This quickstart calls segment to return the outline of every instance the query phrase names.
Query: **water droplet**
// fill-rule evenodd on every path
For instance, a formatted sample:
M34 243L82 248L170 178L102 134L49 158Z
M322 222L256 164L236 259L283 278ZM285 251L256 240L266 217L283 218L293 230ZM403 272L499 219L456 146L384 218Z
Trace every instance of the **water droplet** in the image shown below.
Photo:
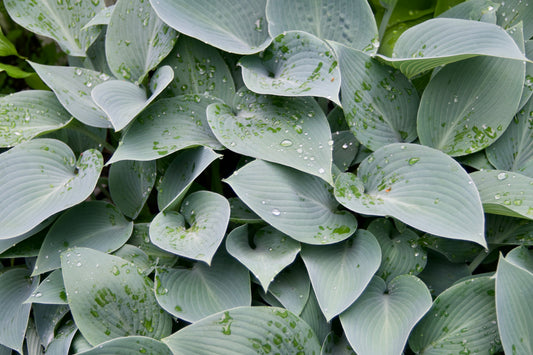
M272 209L271 213L275 216L279 216L281 213L279 209L275 208L273 209Z
M318 170L319 174L322 174L326 171L322 168L319 168Z
M507 177L508 176L507 173L501 172L503 173L499 173L497 176L497 179L500 180L505 180Z
M34 294L35 295L33 296L37 298L42 297L42 293L40 292L36 292L38 293Z
M495 195L494 198L495 199L497 200L501 198L501 196L499 193Z
M286 139L280 142L281 147L282 146L285 147L289 147L293 145L293 142L291 140L287 139Z
M420 158L416 157L412 157L414 158L410 158L408 161L409 165L413 165L417 163L418 161L419 163Z
M344 143L342 146L342 149L347 149L348 148L348 144Z

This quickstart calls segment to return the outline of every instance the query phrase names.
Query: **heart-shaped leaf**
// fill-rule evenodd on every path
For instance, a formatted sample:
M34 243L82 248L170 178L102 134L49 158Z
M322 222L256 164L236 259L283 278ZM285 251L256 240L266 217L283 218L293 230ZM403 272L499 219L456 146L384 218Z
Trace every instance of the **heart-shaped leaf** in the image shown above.
M173 80L174 71L168 66L161 66L153 75L150 82L150 86L152 93L148 99L146 96L145 89L127 81L115 80L107 81L96 86L91 94L94 101L107 115L115 130L119 131L123 129L159 95L169 84Z
M215 149L223 148L214 136L207 123L206 116L206 107L215 100L211 98L197 95L186 95L177 97L159 100L143 111L127 130L122 139L121 143L107 164L122 160L134 160L141 161L154 160L170 154L181 149L202 145Z
M105 2L98 0L78 2L75 6L66 1L44 0L37 7L35 2L31 0L8 0L4 2L5 7L12 19L23 27L33 32L56 40L63 51L70 55L84 57L87 49L97 38L102 28L92 27L85 29L84 27L94 16L98 12L105 8Z
M354 237L344 242L326 246L316 246L304 245L302 249L301 254L309 274L313 288L323 313L328 321L348 308L361 294L379 267L381 260L381 254L379 244L375 238L369 231L359 230Z
M75 67L53 66L44 65L30 62L31 65L40 77L53 91L65 109L78 120L87 125L95 127L108 128L112 127L105 113L92 100L91 93L94 87L110 79L109 75L89 69Z
M74 247L86 247L105 252L111 252L121 247L128 239L132 233L133 223L126 220L116 207L104 201L88 201L71 208L58 218L49 231L41 247L35 266L33 274L37 275L61 267L60 255L62 251Z
M346 0L327 2L316 0L268 0L266 10L269 25L268 29L271 36L275 37L287 31L296 30L304 31L314 35L324 40L331 40L359 50L363 50L373 53L377 52L378 42L378 31L372 10L367 1L359 0Z
M289 168L259 160L255 160L237 171L231 176L225 180L232 188L241 200L265 221L280 231L301 242L312 244L330 244L344 240L354 233L357 227L357 221L353 215L345 211L337 211L338 204L333 197L330 186L319 178Z
M231 257L223 253L214 257L211 267L201 262L195 263L192 269L158 269L156 276L156 283L155 293L158 303L168 312L175 316L188 322L195 322L212 314L234 307L251 305L250 277L248 271Z
M416 112L418 108L419 98L415 87L398 70L394 70L364 53L342 45L335 45L335 51L339 58L339 63L342 74L342 103L350 129L362 144L373 150L388 144L398 142L412 142L416 137Z
M240 61L244 83L251 91L262 94L285 96L311 96L327 98L340 105L338 96L340 88L340 73L337 61L332 52L331 48L322 40L310 34L300 31L291 31L277 35L270 46L263 51L260 56L244 56Z
M267 294L264 294L260 289L260 293L267 301L272 298L285 308L297 315L301 314L308 300L311 285L304 264L298 258L293 263L277 275L274 280L269 286L269 290Z
M234 103L234 109L224 104L214 103L207 108L207 120L216 137L223 145L237 153L281 164L318 176L329 182L332 181L331 173L332 159L331 147L333 143L326 117L314 99L310 98L284 98L273 96L259 95L245 90L239 92Z
M205 262L209 265L224 236L229 221L230 209L229 202L223 196L207 191L198 191L188 196L183 202L179 213L175 211L160 212L153 220L150 226L150 238L152 243L165 250L181 256Z
M356 175L349 173L340 174L336 181L335 194L338 201L348 208L358 213L380 216L392 216L413 227L429 233L448 238L474 241L483 246L487 246L484 237L484 217L479 194L471 178L457 162L447 155L435 149L414 144L403 144L397 143L380 148L368 157L360 164Z
M141 336L128 336L126 337L120 337L102 343L89 350L78 352L79 355L106 355L110 354L121 355L129 355L133 353L167 355L172 355L172 353L166 344L152 338Z
M121 161L112 164L109 170L109 188L110 194L114 202L125 215L133 219L137 218L143 207L148 199L156 180L156 165L155 161L140 162L138 161Z
M73 119L64 109L58 101L53 93L39 90L32 90L30 91L21 91L14 94L0 98L0 147L10 147L31 139L39 134L56 130L65 126Z
M471 176L475 183L479 191L485 212L489 213L529 219L533 219L533 193L532 189L533 183L533 178L516 173L499 170L493 170L489 171L480 171L472 173Z
M411 230L408 229L401 233L396 230L390 220L386 219L378 219L371 222L367 229L375 236L381 247L381 264L379 269L375 274L388 283L397 276L405 274L416 275L420 273L426 265L427 261L427 253L420 245L418 235Z
M399 69L409 78L433 68L465 59L476 56L488 56L513 59L513 60L524 61L528 60L514 41L501 27L488 23L469 20L445 18L435 18L423 22L405 31L398 39L394 47L392 58L379 56L393 66Z
M63 277L70 309L75 322L86 340L93 346L114 338L130 335L148 336L159 339L170 334L173 320L157 304L152 288L153 284L151 280L137 272L137 266L121 258L88 248L74 248L61 254L61 261Z
M35 139L21 144L0 155L0 199L3 203L0 208L0 239L5 239L17 236L30 230L49 217L58 212L73 206L85 200L94 189L103 165L102 154L96 150L86 150L77 162L70 148L65 144L57 140L49 139Z
M359 354L402 354L411 330L430 308L432 304L430 292L424 283L419 279L410 275L401 275L392 279L388 284L382 279L375 275L363 293L350 308L339 316L345 333L353 349Z
M109 68L116 77L137 83L141 83L150 70L154 69L172 49L176 41L177 33L160 20L148 2L143 0L118 1L111 16L106 32L105 51Z
M195 179L215 160L223 156L216 153L208 147L200 147L190 149L177 153L173 161L167 168L158 187L157 203L160 211L175 208L180 204L185 194Z
M316 336L313 331L303 320L292 313L282 308L268 307L239 307L212 315L184 328L170 336L161 340L176 354L203 354L212 353L213 349L220 355L267 353L296 354L300 352L306 354L320 354L320 345Z
M235 92L235 87L231 72L218 50L202 42L181 34L176 45L171 53L163 60L162 65L168 65L174 69L174 79L166 90L174 96L192 94L203 95L207 93L211 96L219 98L224 102L232 103Z
M523 109L517 115L506 130L497 141L486 149L486 155L492 165L499 170L515 171L519 173L533 178L533 118L532 114L533 110L533 99L530 99Z
M244 7L242 4L226 0L199 0L192 3L185 0L151 0L150 2L159 17L170 26L180 32L200 40L210 45L231 53L250 54L259 52L267 47L271 40L268 33L265 11L266 0L249 0Z
M476 57L447 65L435 74L425 89L421 99L418 115L418 131L421 144L437 148L452 156L458 156L472 153L484 149L500 137L511 121L518 107L523 86L523 80L525 67L524 63L507 59L488 57ZM489 77L500 84L494 85L484 80Z
M416 354L433 354L488 353L496 353L501 348L496 321L496 316L494 280L491 276L479 276L459 282L442 293L435 299L431 308L413 330L409 338L409 346Z
M248 226L244 225L233 230L228 236L226 240L226 248L228 252L245 266L258 278L264 291L267 292L269 285L274 279L278 273L293 262L300 250L300 243L288 237L270 226L265 227L259 230L255 233L251 242L253 246L249 244Z
M39 278L30 278L29 271L23 268L14 268L4 271L0 275L0 301L2 305L0 309L0 344L17 351L22 354L23 343L31 308L31 304L25 304L24 302L38 286ZM10 354L11 350L6 353Z
M533 352L533 344L530 336L533 316L533 302L530 296L533 292L533 253L525 247L518 247L507 254L505 258L500 255L496 277L496 304L498 327L504 351L509 354L527 354Z
M52 304L58 305L67 304L66 292L65 289L62 274L60 270L55 270L43 280L35 290L28 298L24 303Z

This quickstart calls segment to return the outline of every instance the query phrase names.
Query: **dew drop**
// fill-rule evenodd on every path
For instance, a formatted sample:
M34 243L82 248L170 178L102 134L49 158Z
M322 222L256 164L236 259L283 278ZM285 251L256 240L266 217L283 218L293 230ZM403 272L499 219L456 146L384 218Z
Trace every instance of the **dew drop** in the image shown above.
M420 158L416 157L412 157L414 158L410 158L408 162L410 164L408 165L413 165L417 163L418 161L419 163Z
M279 209L275 208L273 209L272 209L271 213L275 216L279 216L281 213Z
M322 168L319 168L318 170L319 174L322 174L326 171Z
M500 173L497 175L497 179L500 180L505 180L507 177L508 176L507 173L502 173L504 172Z
M289 147L293 145L293 142L291 140L287 139L286 139L280 142L281 147L282 146L285 147Z

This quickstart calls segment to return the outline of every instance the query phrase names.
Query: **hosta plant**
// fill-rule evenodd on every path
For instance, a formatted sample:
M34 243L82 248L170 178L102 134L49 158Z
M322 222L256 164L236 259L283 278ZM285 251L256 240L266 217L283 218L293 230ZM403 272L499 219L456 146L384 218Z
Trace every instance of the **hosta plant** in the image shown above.
M43 354L372 354L533 354L533 344L533 86L533 2L529 0L412 1L320 0L120 0L106 4L103 0L3 0L6 15L25 30L54 41L68 59L68 65L28 59L28 64L47 87L17 91L0 99L0 354ZM7 57L18 52L6 36L1 35L0 54Z

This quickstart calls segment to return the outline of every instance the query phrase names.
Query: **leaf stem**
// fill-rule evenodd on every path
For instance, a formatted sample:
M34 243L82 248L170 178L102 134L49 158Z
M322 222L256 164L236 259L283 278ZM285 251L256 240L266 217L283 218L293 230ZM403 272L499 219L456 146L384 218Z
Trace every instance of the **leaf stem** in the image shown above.
M220 161L221 160L217 159L212 163L211 168L211 189L212 191L220 194L223 195L223 187L221 182L220 171Z
M75 131L83 134L89 138L90 139L101 145L111 153L115 153L115 148L110 144L107 141L103 140L97 135L92 132L86 128L86 126L81 124L77 121L73 121L72 123L68 125L68 129L69 128Z
M471 275L472 274L486 258L489 254L489 251L485 249L484 249L472 260L473 261L469 264L468 269Z

